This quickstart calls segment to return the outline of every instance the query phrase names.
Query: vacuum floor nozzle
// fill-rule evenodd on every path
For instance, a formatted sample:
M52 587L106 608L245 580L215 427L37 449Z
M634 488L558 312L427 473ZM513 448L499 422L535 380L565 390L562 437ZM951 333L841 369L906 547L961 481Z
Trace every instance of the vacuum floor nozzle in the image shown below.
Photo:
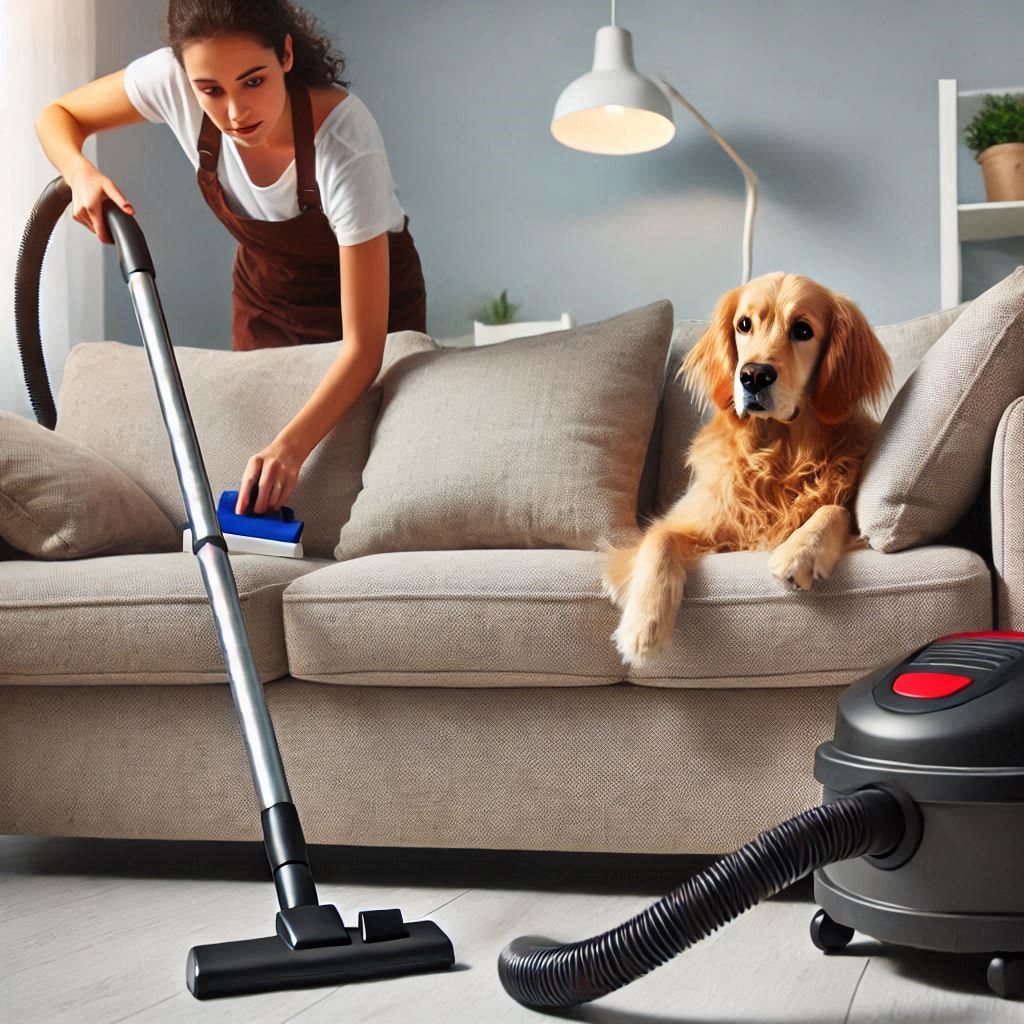
M360 914L360 928L344 928L349 941L310 948L294 949L278 936L197 946L189 950L186 967L186 985L196 998L205 999L286 989L341 984L352 981L428 971L449 969L454 963L454 951L451 941L440 927L431 921L403 922L404 936L391 938L375 933L373 915L395 915L396 911L376 911ZM382 929L385 936L393 933Z

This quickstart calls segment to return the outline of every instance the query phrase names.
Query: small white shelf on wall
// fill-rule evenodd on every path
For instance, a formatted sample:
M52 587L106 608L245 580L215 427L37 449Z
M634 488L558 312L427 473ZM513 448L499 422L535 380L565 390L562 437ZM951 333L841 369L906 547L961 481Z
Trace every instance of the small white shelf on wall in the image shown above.
M983 241L1024 235L1024 201L983 203L959 203L958 158L966 125L980 111L985 95L1024 94L1024 85L958 92L956 79L939 79L940 232L940 296L942 309L954 306L962 302L962 274L961 243L967 241Z

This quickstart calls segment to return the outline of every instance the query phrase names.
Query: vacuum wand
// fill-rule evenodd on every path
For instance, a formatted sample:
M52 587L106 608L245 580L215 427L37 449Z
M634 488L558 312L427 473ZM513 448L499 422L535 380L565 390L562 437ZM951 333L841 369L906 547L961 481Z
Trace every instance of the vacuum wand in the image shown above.
M405 923L398 909L361 912L357 928L347 928L335 906L319 904L298 813L293 803L242 612L236 584L155 283L155 270L146 242L136 219L106 200L103 214L117 249L122 275L127 282L154 380L169 440L196 556L209 599L260 808L264 841L280 905L274 937L193 947L187 956L186 979L190 991L198 998L325 984L418 971L451 968L455 954L448 936L431 921Z

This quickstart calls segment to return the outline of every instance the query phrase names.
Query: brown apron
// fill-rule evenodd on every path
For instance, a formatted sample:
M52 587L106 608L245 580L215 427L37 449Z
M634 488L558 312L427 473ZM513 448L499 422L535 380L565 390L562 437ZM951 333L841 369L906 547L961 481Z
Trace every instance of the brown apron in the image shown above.
M222 133L204 113L198 144L200 165L196 175L201 193L216 216L239 242L233 265L232 320L232 349L237 351L339 340L343 335L340 306L339 244L322 207L315 175L315 152L311 102L306 87L289 84L300 214L286 221L263 221L234 213L228 206L217 175ZM388 331L409 330L425 331L425 287L421 267L406 217L401 232L388 233L390 274Z

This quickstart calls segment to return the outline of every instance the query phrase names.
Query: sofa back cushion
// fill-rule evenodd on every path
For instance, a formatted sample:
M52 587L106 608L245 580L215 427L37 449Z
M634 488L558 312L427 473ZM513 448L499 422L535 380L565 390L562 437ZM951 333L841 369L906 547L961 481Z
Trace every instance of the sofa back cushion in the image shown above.
M304 405L337 357L344 342L238 352L175 346L174 352L215 501L223 490L237 489L249 458L268 444ZM67 358L58 403L57 433L91 447L133 479L175 525L185 524L182 498L147 356L144 347L105 341L76 344ZM375 383L354 404L307 458L289 504L305 523L302 540L306 555L330 558L359 489L381 395L380 382L394 364L411 353L434 351L438 346L428 335L401 331L388 337L381 371Z
M948 533L972 506L989 469L994 438L1000 419L1011 402L1024 393L1024 265L971 302L927 352L894 398L865 461L855 504L857 527L873 548L890 553L938 539Z
M616 544L636 540L640 481L657 408L672 322L672 304L663 300L599 323L485 347L417 353L404 360L384 379L382 405L360 491L334 553L338 560L391 551L539 547L592 548L602 537Z

